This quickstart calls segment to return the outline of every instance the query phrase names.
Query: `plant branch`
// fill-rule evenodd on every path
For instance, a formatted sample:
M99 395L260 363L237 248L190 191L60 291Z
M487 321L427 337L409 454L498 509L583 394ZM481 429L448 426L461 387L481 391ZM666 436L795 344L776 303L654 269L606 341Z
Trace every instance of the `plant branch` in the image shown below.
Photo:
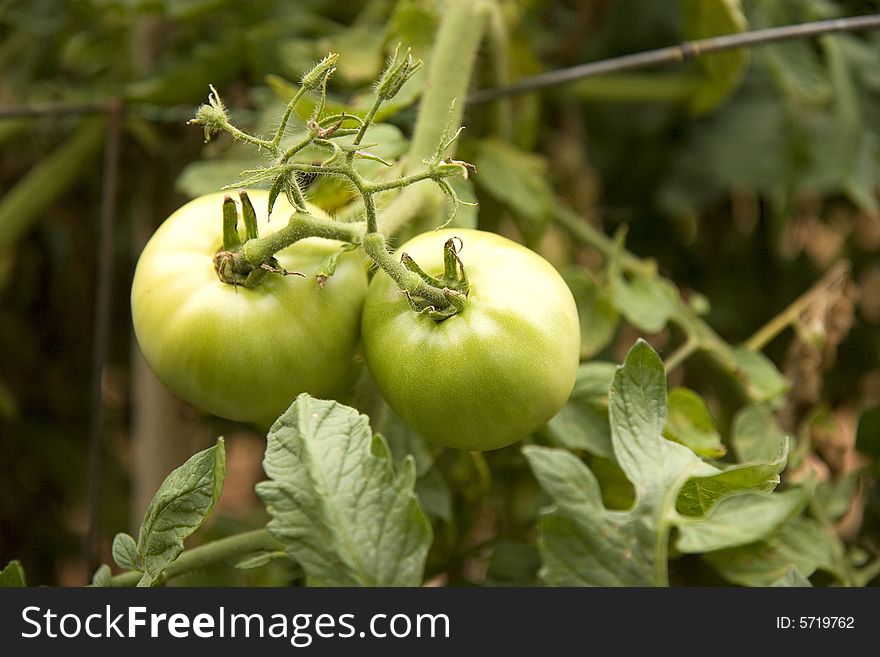
M815 285L801 295L780 313L769 321L746 341L745 346L752 351L758 351L762 349L780 333L797 320L803 312L819 298L833 289L838 288L845 284L850 272L850 263L843 259L831 267Z
M584 218L558 201L554 201L552 212L554 220L580 242L595 249L608 260L616 256L622 270L629 273L653 276L657 274L656 263L651 260L643 260L618 246L615 241L588 223ZM699 350L705 350L728 371L735 371L737 367L732 347L719 336L683 299L679 298L669 321L677 326L688 336L687 341L691 342L686 351L674 356L677 360L676 365L683 361L685 357Z
M462 100L466 97L476 57L492 6L484 0L447 0L432 56L411 145L409 151L408 167L412 168L434 155L447 125L460 126L464 104ZM450 108L457 99L455 106L450 117Z
M880 15L865 15L819 21L757 30L684 42L678 45L642 52L556 70L522 79L512 85L477 91L468 98L467 105L477 105L504 97L533 92L538 90L608 73L647 68L670 63L678 63L695 59L707 54L740 48L764 45L786 40L798 39L839 32L850 32L880 28Z
M185 551L165 569L159 581L164 582L193 571L257 553L278 551L282 549L279 543L263 528L210 542ZM114 587L125 587L136 586L143 574L138 571L130 571L112 577L110 585Z

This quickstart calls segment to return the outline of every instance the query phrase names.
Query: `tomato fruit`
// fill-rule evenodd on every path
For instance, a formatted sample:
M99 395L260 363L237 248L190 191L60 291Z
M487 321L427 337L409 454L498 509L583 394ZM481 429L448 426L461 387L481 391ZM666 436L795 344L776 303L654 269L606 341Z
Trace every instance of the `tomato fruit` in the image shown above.
M540 427L563 407L573 389L580 353L580 325L574 298L562 278L545 259L525 247L493 233L463 229L446 229L418 235L401 247L430 276L443 276L443 245L451 236L460 238L462 245L460 256L469 282L469 293L463 311L439 322L415 311L388 275L377 272L368 291L361 325L366 363L386 401L401 418L431 441L451 447L475 451L495 449L518 441Z
M132 321L141 352L160 380L174 393L199 408L222 417L269 426L302 391L317 397L329 396L349 371L358 342L360 317L367 286L367 270L364 258L357 251L341 255L334 274L321 289L314 278L325 259L342 246L336 242L315 238L300 241L276 254L279 264L291 272L303 273L304 277L269 274L253 289L221 282L214 270L214 255L221 246L223 192L196 198L173 213L154 233L138 259L131 292ZM282 198L277 199L271 223L266 219L267 191L251 189L248 193L257 212L261 237L285 226L292 207Z

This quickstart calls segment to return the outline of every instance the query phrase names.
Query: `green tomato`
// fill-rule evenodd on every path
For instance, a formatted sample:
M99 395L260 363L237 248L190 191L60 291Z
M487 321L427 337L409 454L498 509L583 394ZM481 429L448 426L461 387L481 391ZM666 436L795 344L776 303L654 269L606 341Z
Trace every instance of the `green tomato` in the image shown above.
M403 245L399 251L409 253L428 275L443 276L443 244L451 237L459 237L463 247L459 253L471 286L464 310L440 322L413 311L404 295L385 272L378 273L371 282L364 308L362 331L366 363L386 401L399 416L428 439L441 445L474 451L499 448L520 440L542 426L563 407L572 391L579 362L580 324L573 296L555 268L535 252L496 234L467 229L448 229L421 234Z
M199 408L222 417L267 426L285 411L299 393L307 392L317 397L331 395L350 369L359 338L359 322L367 284L365 260L357 251L340 256L335 273L321 289L314 278L325 259L342 247L340 243L314 238L302 240L275 255L281 266L304 277L269 274L254 289L222 283L214 270L213 257L222 244L222 208L224 193L201 196L178 209L159 227L140 255L133 280L131 296L132 320L141 352L159 379L174 393ZM292 207L282 198L276 202L271 223L266 219L267 191L251 189L248 193L257 212L260 235L265 236L286 225Z

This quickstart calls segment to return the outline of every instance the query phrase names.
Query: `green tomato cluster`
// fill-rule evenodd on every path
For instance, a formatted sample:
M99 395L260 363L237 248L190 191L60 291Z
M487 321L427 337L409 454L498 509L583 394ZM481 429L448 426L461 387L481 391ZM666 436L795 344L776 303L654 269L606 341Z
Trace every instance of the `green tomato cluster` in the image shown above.
M303 391L317 397L335 396L349 378L360 339L368 368L385 400L409 425L434 443L472 451L495 449L518 441L536 430L561 409L573 388L580 351L580 325L573 296L555 269L537 253L496 234L467 229L441 230L419 235L401 247L431 276L443 275L443 243L455 236L463 245L461 256L470 286L464 310L440 322L413 311L404 294L386 273L377 271L368 287L367 263L359 251L344 254L322 289L314 278L327 257L342 245L314 238L301 241L275 255L281 266L306 278L270 276L253 289L221 283L214 272L213 258L221 243L218 219L223 194L198 197L171 215L150 240L139 259L132 287L132 320L142 353L161 381L175 393L200 408L223 417L268 426ZM265 215L266 192L249 191L257 209L261 236L281 227L291 208L276 205L277 222L269 223Z

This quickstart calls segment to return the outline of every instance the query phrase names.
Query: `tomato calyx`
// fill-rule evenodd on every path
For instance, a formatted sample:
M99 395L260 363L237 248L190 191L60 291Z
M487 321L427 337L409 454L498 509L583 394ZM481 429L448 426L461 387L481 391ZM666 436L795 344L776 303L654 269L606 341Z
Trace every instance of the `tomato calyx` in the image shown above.
M241 217L238 206L230 196L225 196L223 203L223 245L216 253L213 260L215 271L220 280L228 284L250 288L257 287L269 272L286 276L290 275L305 276L298 272L290 272L280 265L276 258L270 257L264 261L254 264L245 257L244 246L247 241L260 238L256 213L246 191L242 190L238 193L241 201ZM238 228L239 218L243 219L245 231L245 241L243 242Z
M463 244L462 240L456 236L446 241L444 245L444 272L440 278L434 277L423 270L408 253L401 254L401 262L407 270L418 275L424 283L434 288L439 288L447 303L446 307L441 307L424 298L405 290L407 298L413 310L426 315L438 322L442 321L460 312L464 309L469 290L469 284L467 275L459 254Z

